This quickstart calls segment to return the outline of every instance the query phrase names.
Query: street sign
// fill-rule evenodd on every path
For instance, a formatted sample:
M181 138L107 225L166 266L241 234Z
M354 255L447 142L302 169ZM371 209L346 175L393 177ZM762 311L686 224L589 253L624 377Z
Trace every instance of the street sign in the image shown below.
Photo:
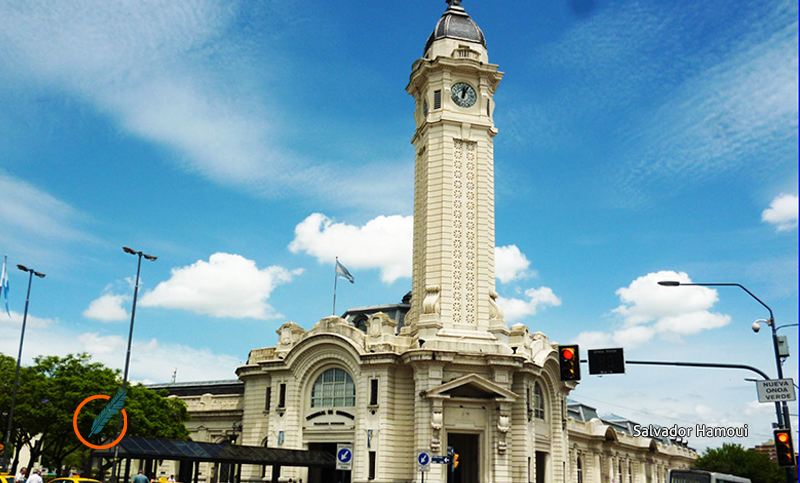
M770 403L784 401L795 401L796 397L793 380L790 378L785 379L765 380L756 381L759 402L764 403Z
M431 459L432 463L449 465L451 462L451 460L449 456L447 456L433 455Z
M336 470L352 470L352 466L353 448L352 444L337 444L336 463Z
M426 472L430 471L431 458L428 452L421 451L418 454L416 459L418 467L418 470L422 472Z
M622 348L611 348L609 349L604 349L588 350L588 355L589 371L590 375L625 374L624 352Z

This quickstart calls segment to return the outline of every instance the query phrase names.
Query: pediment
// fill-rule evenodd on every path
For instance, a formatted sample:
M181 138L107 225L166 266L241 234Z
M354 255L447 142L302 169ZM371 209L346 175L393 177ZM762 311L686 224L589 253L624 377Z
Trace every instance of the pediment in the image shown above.
M470 374L450 381L426 392L426 397L437 398L464 398L494 400L499 401L512 402L518 398L518 395L476 374Z

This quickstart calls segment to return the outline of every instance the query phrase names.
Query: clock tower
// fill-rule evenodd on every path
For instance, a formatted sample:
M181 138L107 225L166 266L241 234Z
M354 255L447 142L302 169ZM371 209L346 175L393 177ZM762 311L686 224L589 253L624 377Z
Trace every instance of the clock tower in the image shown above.
M411 143L415 146L415 180L412 306L407 319L412 335L433 347L438 341L453 340L481 342L507 342L508 329L496 301L494 263L495 252L493 139L497 132L493 122L494 94L503 74L489 61L483 32L461 6L461 0L447 0L449 6L438 22L425 47L423 57L414 63L407 90L416 100L415 118L417 127Z

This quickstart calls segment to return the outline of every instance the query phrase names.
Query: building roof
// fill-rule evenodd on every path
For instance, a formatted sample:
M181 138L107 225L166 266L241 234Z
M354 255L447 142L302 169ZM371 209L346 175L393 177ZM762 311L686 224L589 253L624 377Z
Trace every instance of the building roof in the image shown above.
M234 394L244 394L244 383L236 378L229 380L205 381L174 383L167 383L147 385L147 388L157 391L164 389L168 391L169 395L173 395L181 397L190 396L199 396L208 393L219 395Z
M436 26L426 43L424 54L428 51L434 41L445 38L450 38L479 43L485 48L486 44L485 38L483 32L460 5L461 0L448 0L449 7L438 21Z
M616 414L611 414L600 417L595 408L574 400L568 398L567 403L568 415L578 421L587 422L595 418L599 419L602 423L612 427L616 432L631 435L634 434L633 428L640 424ZM676 440L660 435L649 437L665 445L675 445L688 446L681 440ZM652 426L658 428L662 427L658 425L654 424Z
M584 404L570 399L567 400L568 415L579 421L587 422L594 418L599 418L596 408Z

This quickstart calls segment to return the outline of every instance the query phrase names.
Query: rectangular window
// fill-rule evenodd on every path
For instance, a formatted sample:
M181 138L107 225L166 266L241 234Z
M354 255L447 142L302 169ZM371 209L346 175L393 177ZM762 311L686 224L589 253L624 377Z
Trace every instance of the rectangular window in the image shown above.
M285 408L286 398L286 384L281 382L280 387L279 400L278 407L281 408Z
M265 406L265 411L268 412L270 411L271 401L271 386L266 387L266 394L265 399L266 397Z
M434 92L434 109L440 109L442 106L442 101L441 90L437 90L435 91Z
M487 116L491 116L490 110L491 106L491 100L487 99L486 110L486 114Z
M531 474L532 476L531 467L531 457L528 457L527 462L528 477L527 479L529 483L533 483L531 481Z
M531 390L529 386L525 389L527 390L526 399L526 409L529 414L531 411Z
M369 451L369 457L368 480L374 480L376 475L376 451Z
M370 382L371 386L370 391L370 400L369 405L374 406L378 405L378 379L371 379Z

